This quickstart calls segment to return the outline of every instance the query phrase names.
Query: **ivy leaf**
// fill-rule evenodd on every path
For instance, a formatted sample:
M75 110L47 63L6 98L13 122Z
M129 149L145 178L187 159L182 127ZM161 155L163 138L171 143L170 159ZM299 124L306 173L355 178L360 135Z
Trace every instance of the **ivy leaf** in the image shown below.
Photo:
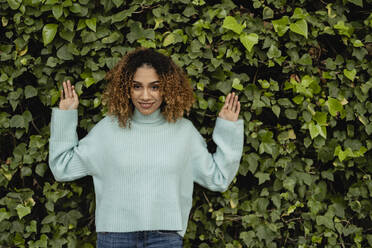
M267 173L257 172L254 176L259 179L259 185L263 184L266 181L270 180L270 174Z
M292 14L291 19L303 19L307 16L303 13L303 9L301 8L296 8L294 11L293 16Z
M7 0L7 1L9 5L12 10L15 10L19 8L22 2L22 0Z
M237 22L235 18L231 16L227 16L224 20L223 25L222 27L233 31L238 34L240 34L244 28L242 25Z
M57 20L62 16L63 12L63 7L60 5L55 5L57 6L53 6L52 11L52 12L54 16Z
M95 82L94 78L90 77L86 77L88 78L85 78L84 83L87 88L88 88L92 85L96 83Z
M272 105L272 109L273 113L278 117L276 118L279 118L280 112L280 107L278 105L274 105L273 107Z
M238 78L234 78L232 85L232 89L233 88L237 90L242 91L243 89L243 85L240 84L240 80Z
M363 0L347 0L347 1L356 5L363 8Z
M316 138L320 133L320 126L316 124L313 122L312 121L309 125L309 129L311 138L312 139Z
M200 98L199 101L199 107L204 110L206 110L208 107L208 103L204 98Z
M13 116L10 121L10 127L21 128L25 127L25 125L24 118L20 115L13 115Z
M290 22L288 16L283 16L281 19L275 20L272 21L273 26L275 31L279 36L280 37L284 35L287 31L289 29L288 25Z
M272 9L266 6L265 8L264 6L263 13L263 20L270 19L274 17L274 13Z
M29 207L23 206L22 204L18 204L16 208L15 208L19 217L19 219L21 219L25 216L31 213L31 208Z
M281 51L273 44L272 43L267 53L267 55L270 59L275 58L277 58L281 56Z
M343 72L346 77L352 81L354 81L356 74L356 70L354 69L350 71L346 69L344 69Z
M25 88L24 94L25 92L25 98L27 99L33 97L37 95L37 89L30 85L27 85Z
M118 32L114 32L112 33L107 37L103 38L102 41L105 45L106 44L112 43L116 41L120 38L120 34Z
M58 26L58 24L47 24L43 27L42 34L44 45L45 46L52 42L57 32Z
M91 19L86 19L85 22L86 24L92 31L96 32L96 18L89 18Z
M6 211L6 208L1 208L0 211L0 221L1 223L4 219L5 220L9 219L12 215L11 213Z
M57 53L57 57L60 59L65 60L73 60L74 58L70 51L68 49L67 45L63 45L62 47L58 49Z
M259 37L256 33L252 33L248 34L244 33L240 35L240 40L241 42L248 51L251 52L254 45L258 43L258 39Z
M169 33L171 34L167 35L163 41L163 46L167 46L174 43L175 39L175 37L173 33Z
M47 169L48 168L46 163L41 163L37 165L35 170L36 174L40 176L41 177L43 177Z
M339 112L341 115L341 117L345 115L344 114L345 110L344 110L343 106L339 100L329 97L326 103L328 107L330 114L335 117Z
M308 29L307 22L303 19L300 20L294 23L291 23L289 27L292 32L299 34L303 36L307 39L308 37Z

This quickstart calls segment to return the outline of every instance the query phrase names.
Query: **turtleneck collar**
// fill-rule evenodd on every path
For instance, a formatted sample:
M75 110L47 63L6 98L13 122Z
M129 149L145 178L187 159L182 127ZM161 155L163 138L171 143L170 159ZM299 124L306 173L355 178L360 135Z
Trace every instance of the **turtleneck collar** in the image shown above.
M161 112L159 108L151 114L147 115L144 115L139 111L135 108L132 118L133 121L137 123L146 124L158 124L162 123L166 121Z

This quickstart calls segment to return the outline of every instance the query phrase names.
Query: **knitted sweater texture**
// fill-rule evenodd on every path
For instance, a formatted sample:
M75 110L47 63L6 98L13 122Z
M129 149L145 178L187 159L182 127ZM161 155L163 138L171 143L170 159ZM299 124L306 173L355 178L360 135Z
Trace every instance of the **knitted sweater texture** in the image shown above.
M71 181L88 175L92 176L96 198L95 222L96 226L96 232L125 232L155 230L176 230L180 235L184 236L192 203L193 183L195 182L213 191L225 191L237 173L243 149L243 119L235 122L217 118L212 137L217 146L215 154L209 154L205 141L190 121L184 118L172 123L166 122L159 109L150 115L143 115L136 109L133 115L130 128L120 128L116 117L106 116L95 125L84 138L79 141L76 130L78 122L78 115L77 110L62 110L52 107L51 134L49 142L49 166L54 176L57 181Z

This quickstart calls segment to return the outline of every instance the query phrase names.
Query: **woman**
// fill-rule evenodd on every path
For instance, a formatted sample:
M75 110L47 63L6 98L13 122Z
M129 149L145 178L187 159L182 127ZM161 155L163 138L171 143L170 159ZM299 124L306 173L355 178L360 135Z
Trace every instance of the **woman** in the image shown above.
M59 108L53 108L52 113L49 164L56 181L70 181L88 175L93 177L96 199L95 221L97 236L97 247L182 247L182 238L186 231L189 213L192 205L193 182L195 182L213 191L225 191L234 177L238 169L243 147L243 121L238 119L240 104L234 93L228 95L224 105L219 114L213 134L213 139L217 146L217 150L213 155L208 152L205 141L191 122L183 117L184 111L188 112L194 100L189 80L179 67L168 57L150 49L139 48L123 57L121 61L106 75L108 85L103 95L103 102L108 108L107 116L97 123L84 138L79 141L76 134L78 97L70 81L64 82Z

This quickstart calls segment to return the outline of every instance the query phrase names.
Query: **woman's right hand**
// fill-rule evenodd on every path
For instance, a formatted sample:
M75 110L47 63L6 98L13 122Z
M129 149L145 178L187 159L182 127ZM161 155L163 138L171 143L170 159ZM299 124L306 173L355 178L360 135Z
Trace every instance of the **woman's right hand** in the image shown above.
M59 91L61 92L60 97L61 95L61 99L59 105L59 109L64 110L66 110L77 109L79 104L78 96L76 92L75 91L74 86L71 86L71 84L70 80L67 80L67 84L64 80L63 85L63 90ZM63 93L64 91L64 95Z

